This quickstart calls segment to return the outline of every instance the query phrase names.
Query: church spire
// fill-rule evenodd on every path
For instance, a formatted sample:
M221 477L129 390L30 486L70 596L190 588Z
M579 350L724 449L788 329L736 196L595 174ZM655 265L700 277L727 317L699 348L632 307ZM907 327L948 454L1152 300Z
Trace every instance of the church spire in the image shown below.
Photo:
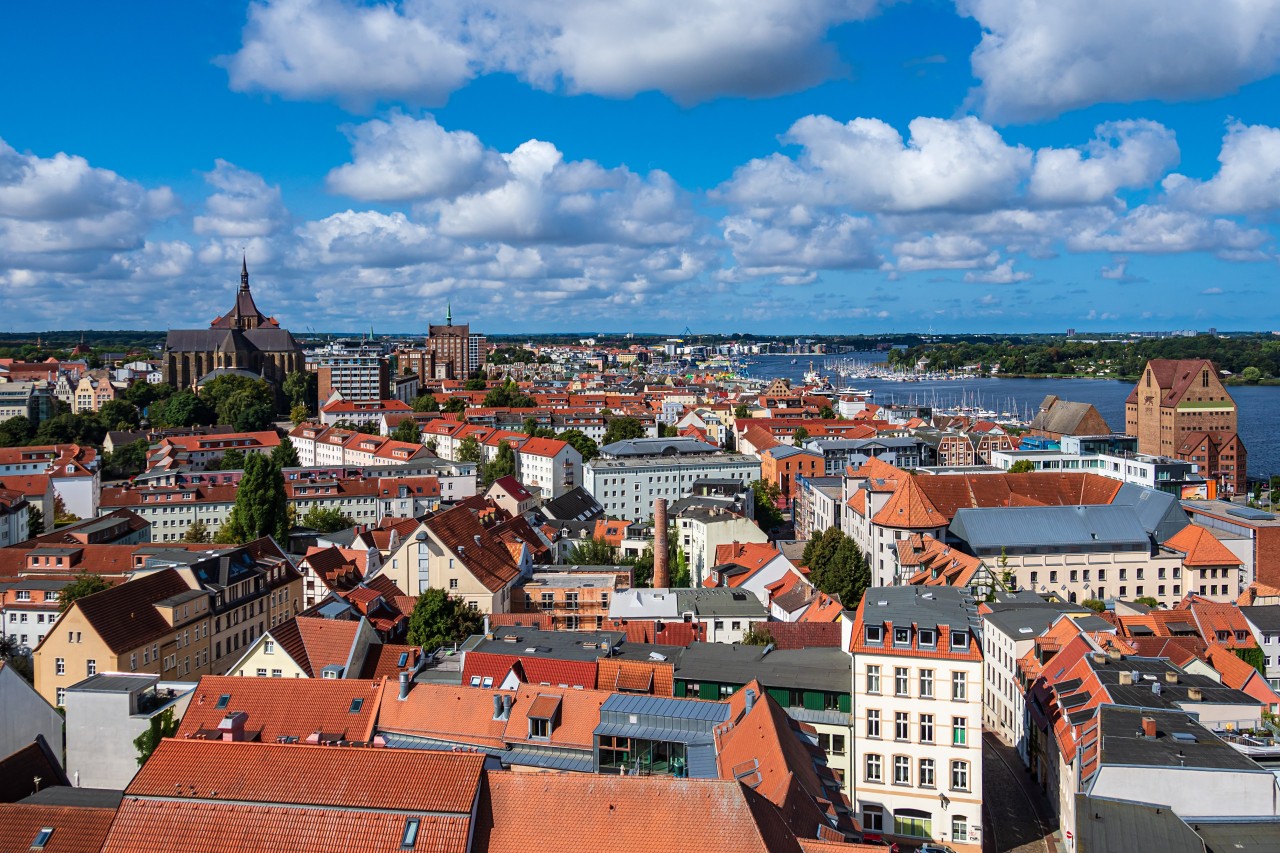
M247 255L242 255L241 289L243 291L249 291L249 275L247 269Z
M451 327L452 325L451 302L447 304L447 309L446 324Z

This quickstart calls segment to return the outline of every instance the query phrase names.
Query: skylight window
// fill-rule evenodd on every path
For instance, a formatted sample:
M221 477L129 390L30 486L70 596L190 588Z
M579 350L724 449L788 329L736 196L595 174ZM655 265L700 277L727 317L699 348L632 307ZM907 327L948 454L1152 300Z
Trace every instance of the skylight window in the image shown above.
M410 850L415 848L420 825L420 819L416 818L408 818L406 821L400 846L402 850Z
M404 667L407 663L409 655L409 652L405 651L400 653L398 660L398 667Z
M39 850L45 847L54 831L53 827L43 827L38 833L31 845L31 849Z
M228 706L230 699L230 694L221 694L217 702L215 708L218 709L224 709Z
M478 675L473 675L470 679L470 686L480 686L481 682L481 677Z
M363 698L354 698L351 702L349 710L350 713L358 713L362 708L364 700Z

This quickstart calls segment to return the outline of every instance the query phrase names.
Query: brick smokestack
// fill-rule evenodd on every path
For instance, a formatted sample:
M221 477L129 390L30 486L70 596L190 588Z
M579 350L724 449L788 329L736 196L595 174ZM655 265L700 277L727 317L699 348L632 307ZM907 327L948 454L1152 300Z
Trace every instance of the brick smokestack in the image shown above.
M666 499L656 499L654 506L654 518L655 532L653 577L652 584L654 588L666 588L670 586L669 565L667 503Z

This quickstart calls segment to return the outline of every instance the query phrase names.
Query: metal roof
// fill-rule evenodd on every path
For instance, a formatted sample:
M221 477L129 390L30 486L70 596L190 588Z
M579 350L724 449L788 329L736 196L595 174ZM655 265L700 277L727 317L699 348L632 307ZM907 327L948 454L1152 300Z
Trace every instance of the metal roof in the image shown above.
M644 695L612 694L601 706L601 711L669 718L697 720L718 723L728 719L730 711L729 706L725 703L669 698Z
M1120 547L1132 550L1150 547L1150 538L1137 512L1130 506L1103 505L1099 506L1055 506L964 508L958 510L950 527L951 534L964 541L976 552L996 552L1002 548L1024 548L1042 551L1066 548L1094 551Z
M681 651L676 662L675 678L683 681L724 683L741 686L757 678L766 689L773 687L817 690L836 693L850 693L852 685L852 657L840 648L814 647L798 649L774 649L764 653L767 647L717 643L696 643Z
M980 624L974 600L966 589L946 586L933 587L905 586L901 587L875 587L868 589L864 596L864 621L869 624L891 622L896 625L917 625L925 627L947 626L953 630L970 630L975 637L980 636Z

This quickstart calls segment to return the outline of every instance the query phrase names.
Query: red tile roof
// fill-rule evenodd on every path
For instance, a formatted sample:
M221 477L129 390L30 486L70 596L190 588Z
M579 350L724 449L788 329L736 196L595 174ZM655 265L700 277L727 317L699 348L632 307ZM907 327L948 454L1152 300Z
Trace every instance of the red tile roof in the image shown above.
M399 684L387 682L378 720L379 731L429 738L490 748L505 749L504 734L508 721L493 718L493 695L512 695L497 690L431 683L415 683L404 701L398 698Z
M519 850L544 850L559 853L597 853L607 850L635 853L724 853L800 853L799 843L781 824L773 807L736 782L608 775L490 772L482 789L473 845L474 853L506 853ZM573 803L572 820L548 819L563 812L566 803Z
M155 602L188 591L188 584L176 570L167 568L80 599L73 604L112 652L119 654L153 642L173 632L173 628L154 606Z
M519 567L505 546L480 521L471 505L461 503L451 509L429 517L423 523L449 553L457 558L477 580L493 593L511 585L520 575Z
M31 849L33 841L43 828L52 828L53 832L40 853L99 853L116 813L112 808L69 807L32 804L6 804L0 805L0 849L8 851L25 851Z
M203 676L196 686L177 733L178 739L196 738L201 731L212 732L227 714L246 712L246 738L271 743L283 736L296 737L304 741L315 732L337 735L342 739L352 741L371 741L382 694L383 680L335 679L284 679L230 676ZM222 695L230 696L225 708L217 708ZM361 700L358 710L352 711L354 700Z
M1241 561L1207 529L1192 524L1185 527L1176 534L1164 542L1165 546L1184 554L1183 562L1184 566L1194 566L1237 567L1241 565Z
M369 647L360 676L364 679L386 678L398 681L399 672L414 670L421 657L422 651L420 647L398 644L379 644ZM402 655L405 659L404 665L399 664Z

